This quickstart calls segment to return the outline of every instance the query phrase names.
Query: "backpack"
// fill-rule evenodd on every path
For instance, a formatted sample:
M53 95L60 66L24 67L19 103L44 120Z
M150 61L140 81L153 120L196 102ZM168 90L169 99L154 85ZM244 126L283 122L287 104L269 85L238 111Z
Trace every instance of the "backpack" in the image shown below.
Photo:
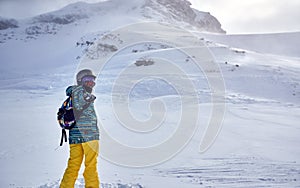
M60 145L61 147L64 139L66 143L67 141L66 129L69 130L73 128L76 124L72 103L72 90L74 86L69 86L66 90L66 95L68 98L66 99L58 110L57 115L57 120L59 124L62 129L62 133Z
M96 97L92 95L89 95L85 97L85 100L88 101L83 107L83 109L79 111L80 110L77 110L73 109L72 100L72 92L74 87L76 87L76 85L72 85L74 86L69 86L66 90L66 95L68 98L66 99L58 110L57 115L57 119L59 124L62 129L62 133L60 145L61 147L64 139L66 143L67 141L66 129L69 130L73 128L76 124L75 114L78 119L82 114L85 109L89 107L90 104L94 101Z

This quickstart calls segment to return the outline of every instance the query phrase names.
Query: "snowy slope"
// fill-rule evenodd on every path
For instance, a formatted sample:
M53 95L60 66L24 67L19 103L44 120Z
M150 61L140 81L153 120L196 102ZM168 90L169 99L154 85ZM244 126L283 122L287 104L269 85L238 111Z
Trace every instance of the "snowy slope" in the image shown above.
M263 34L259 34L229 35L207 34L202 34L207 38L219 43L228 45L232 47L245 49L257 52L271 54L287 56L300 57L300 50L298 47L300 44L300 32L294 32L292 33L285 33Z
M188 9L188 2L182 1L182 6L178 7L168 1L129 1L113 0L96 4L76 3L57 11L26 20L18 20L18 28L10 28L0 31L0 96L1 109L0 118L2 129L0 136L0 187L59 187L59 182L65 169L68 156L68 145L58 148L61 133L55 118L57 108L64 99L64 88L73 83L75 72L91 42L95 42L110 31L128 24L143 21L147 15L154 15L152 19L177 24L183 23L187 29L191 29L196 38L207 45L211 51L222 73L226 87L226 110L221 131L212 147L206 153L199 153L199 146L212 110L211 98L212 92L202 71L194 65L192 57L164 44L157 44L145 39L157 34L146 29L143 35L146 42L130 46L111 59L97 81L97 110L100 121L109 132L113 136L121 142L134 147L145 147L157 144L170 137L176 129L176 122L180 119L181 106L180 97L175 89L165 82L152 78L141 81L134 87L129 95L131 100L130 110L138 119L145 120L151 115L147 107L152 99L159 99L164 101L167 108L164 124L147 134L139 134L123 128L111 109L111 89L118 73L127 67L130 72L125 79L134 80L154 69L166 74L170 72L170 68L148 57L167 59L185 71L196 87L199 103L187 105L199 106L199 125L191 140L182 151L169 160L154 166L139 168L131 168L113 164L103 158L99 158L99 171L103 187L148 187L153 188L178 187L182 188L205 187L300 187L300 151L299 147L300 139L299 115L300 111L300 60L297 54L299 33L290 33L241 36L214 35L200 32L191 26L195 23L191 18L200 19L206 16L213 18L204 13L196 12L187 14L184 20L178 20ZM187 41L188 35L176 35L168 29L160 32L172 37L180 42ZM280 41L281 49L264 47L265 40L271 47L276 41ZM82 170L75 187L84 187ZM171 78L179 83L183 78L175 74L169 74ZM115 44L115 37L110 37L106 44ZM136 60L147 59L139 65ZM122 85L125 91L130 85ZM250 43L254 37L257 41ZM217 24L212 27L220 28ZM136 156L123 156L129 158Z

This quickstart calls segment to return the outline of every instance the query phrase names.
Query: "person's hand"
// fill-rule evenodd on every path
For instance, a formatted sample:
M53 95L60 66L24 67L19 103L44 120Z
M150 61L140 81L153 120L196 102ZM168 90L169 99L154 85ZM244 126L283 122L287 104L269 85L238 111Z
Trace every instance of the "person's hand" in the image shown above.
M89 93L85 93L84 96L85 101L89 102L93 102L96 98L96 96L93 96L95 95Z

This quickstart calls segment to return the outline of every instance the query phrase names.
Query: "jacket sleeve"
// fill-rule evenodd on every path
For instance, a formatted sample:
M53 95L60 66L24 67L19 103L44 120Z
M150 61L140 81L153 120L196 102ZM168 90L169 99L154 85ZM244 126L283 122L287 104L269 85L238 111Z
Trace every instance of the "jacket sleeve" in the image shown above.
M77 87L79 88L74 89L73 94L73 108L75 108L75 110L80 111L84 109L84 106L86 106L90 103L88 102L84 99L84 92L85 92L83 88L81 87Z

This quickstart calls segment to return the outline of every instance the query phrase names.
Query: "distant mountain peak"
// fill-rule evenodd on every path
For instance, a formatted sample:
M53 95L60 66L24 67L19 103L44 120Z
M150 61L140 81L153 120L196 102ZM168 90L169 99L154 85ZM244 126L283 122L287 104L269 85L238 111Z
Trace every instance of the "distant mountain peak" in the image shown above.
M5 43L13 39L26 41L35 40L41 35L55 35L63 31L68 35L72 32L76 33L78 37L110 30L126 25L139 22L148 21L154 21L166 23L192 30L202 31L214 33L225 33L218 20L207 12L202 12L192 8L190 2L186 0L109 0L96 3L91 3L79 2L70 4L61 9L43 14L27 19L19 20L4 18L0 18L0 43Z
M146 11L149 7L153 11L148 11L145 16L149 16L150 18L153 14L160 15L168 19L170 23L179 22L188 24L191 26L193 26L202 31L206 31L216 33L225 33L225 32L221 27L221 25L217 19L208 13L199 11L195 9L191 8L191 4L189 1L185 0L145 0L145 5Z
M122 19L127 16L135 17L141 20L161 21L177 25L197 28L197 30L218 33L225 33L217 19L208 13L199 11L195 9L191 8L191 3L186 0L132 0L128 1L120 0L108 0L106 1L91 4L83 2L79 2L71 4L59 10L34 17L34 20L40 22L51 22L59 24L68 24L81 19L98 16L105 17L105 16L110 17L111 14L114 19L118 19L118 14L121 20Z

